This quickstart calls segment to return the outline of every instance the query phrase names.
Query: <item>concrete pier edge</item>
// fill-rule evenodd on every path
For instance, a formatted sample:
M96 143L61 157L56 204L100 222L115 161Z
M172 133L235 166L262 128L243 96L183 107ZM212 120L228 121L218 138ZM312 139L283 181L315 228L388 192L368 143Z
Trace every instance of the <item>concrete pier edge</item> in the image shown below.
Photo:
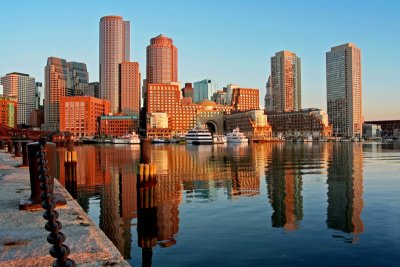
M45 221L42 216L43 209L35 211L19 211L20 199L30 195L30 188L29 173L27 168L17 168L22 163L21 159L15 159L4 150L0 150L0 266L51 266L54 260L49 253L50 245L46 240L48 232L44 229ZM69 257L75 261L79 266L131 266L123 258L120 252L95 223L89 217L61 184L55 179L54 192L62 194L67 199L67 206L55 209L60 213L59 219L63 226L62 232L67 236L65 243L71 250Z

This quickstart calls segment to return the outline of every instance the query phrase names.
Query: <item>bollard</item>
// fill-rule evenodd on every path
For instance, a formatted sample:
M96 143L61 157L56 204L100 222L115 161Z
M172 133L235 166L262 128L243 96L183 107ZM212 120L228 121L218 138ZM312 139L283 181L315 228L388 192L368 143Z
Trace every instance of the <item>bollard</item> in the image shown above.
M155 198L156 196L156 166L153 164L147 164L141 163L138 167L137 187L138 189L137 206L138 222L137 226L138 238L138 246L142 248L142 267L150 267L152 264L152 257L153 253L152 249L157 243L158 228L157 227L157 202Z
M8 152L8 153L12 154L14 151L14 147L13 142L12 140L8 140L7 144Z
M65 171L65 186L74 199L77 199L77 154L75 150L74 152L74 145L72 140L67 140L67 145L68 151L65 152L65 159L64 163Z
M27 144L28 162L30 179L31 195L27 198L21 195L19 208L22 210L33 210L41 208L41 193L40 182L38 178L39 174L39 166L37 154L40 149L40 145L39 142L36 142ZM46 143L46 154L49 156L47 162L47 170L50 177L49 181L51 193L53 193L53 188L55 172L55 151L56 147L54 143ZM60 194L54 194L55 202L56 200L57 205L66 205L66 201L64 196Z
M21 146L22 144L22 165L20 166L28 166L28 159L27 146L28 142L26 141L22 141Z
M62 228L62 224L57 220L59 216L58 212L54 210L56 206L53 195L53 187L47 166L46 143L45 138L39 138L39 149L36 154L37 158L38 170L38 177L40 181L42 207L46 210L42 217L48 221L45 226L45 229L50 233L47 237L47 241L52 245L50 249L50 255L56 259L53 263L53 267L75 267L76 265L74 261L68 258L70 251L69 247L63 244L67 237L60 231Z
M5 144L3 140L0 140L0 150L4 150L5 148Z
M21 141L16 141L15 139L14 144L14 157L20 157L22 156L21 151Z

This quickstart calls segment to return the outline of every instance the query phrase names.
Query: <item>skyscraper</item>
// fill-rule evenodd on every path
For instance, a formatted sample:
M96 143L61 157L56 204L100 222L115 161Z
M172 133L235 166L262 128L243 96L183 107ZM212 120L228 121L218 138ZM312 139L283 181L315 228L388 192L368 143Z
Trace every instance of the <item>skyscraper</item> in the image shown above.
M275 56L271 57L271 76L270 83L272 96L269 111L274 112L281 112L300 111L301 107L301 60L295 53L287 51L275 52Z
M3 91L4 95L17 97L18 101L17 116L17 124L24 124L29 125L31 112L35 109L35 78L31 77L27 74L20 73L16 72L12 72L1 78L1 83L3 86Z
M146 83L149 84L166 84L172 82L178 82L178 53L177 48L173 45L173 41L172 39L160 34L150 40L150 44L147 48Z
M119 112L119 104L120 100L119 89L119 65L123 62L128 62L130 59L130 21L123 21L122 17L118 16L105 16L100 19L99 53L100 89L100 97L111 101L111 112L115 113Z
M120 88L120 102L119 104L120 108L120 112L121 112L127 115L139 115L140 109L140 99L141 79L141 75L139 71L139 64L136 62L124 62L120 64L120 71L119 69L120 74L119 78Z
M194 89L194 97L193 102L199 102L206 99L211 101L211 98L216 91L217 93L218 87L217 83L213 80L207 79L206 79L196 82L195 81L193 85Z
M337 136L354 137L361 137L362 133L362 93L361 70L361 50L351 43L332 47L330 51L326 53L326 69L327 91L327 103L329 123L333 125L333 134Z
M60 97L82 95L88 85L89 78L85 63L68 62L64 59L53 57L49 57L45 69L45 100L44 104L45 108L45 124L44 128L47 130L59 130L60 115L60 111L59 107Z

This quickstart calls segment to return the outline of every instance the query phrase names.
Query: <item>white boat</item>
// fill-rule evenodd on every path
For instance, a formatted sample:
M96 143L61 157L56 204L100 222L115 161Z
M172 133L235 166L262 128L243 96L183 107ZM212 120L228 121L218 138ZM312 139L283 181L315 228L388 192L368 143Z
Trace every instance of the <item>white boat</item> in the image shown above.
M213 144L225 144L227 143L227 139L225 135L213 135Z
M213 144L213 139L211 134L209 130L203 125L199 125L186 133L185 137L187 144L201 145L206 144Z
M131 133L120 137L114 138L112 139L112 143L115 144L140 144L140 139L138 135L133 130Z
M245 133L241 133L239 128L237 126L232 132L227 134L226 136L227 138L227 142L230 143L248 143L248 138L243 134Z

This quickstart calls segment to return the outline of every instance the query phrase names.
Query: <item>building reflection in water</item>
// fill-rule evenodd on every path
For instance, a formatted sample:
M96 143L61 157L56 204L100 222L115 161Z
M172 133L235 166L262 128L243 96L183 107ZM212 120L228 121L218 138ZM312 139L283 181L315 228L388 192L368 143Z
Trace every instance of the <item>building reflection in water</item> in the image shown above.
M329 147L331 158L328 165L328 177L327 181L328 187L328 191L327 226L332 229L354 234L363 233L364 227L361 217L361 213L364 205L362 196L363 192L363 151L362 144L331 144Z
M303 216L303 198L301 194L302 188L302 177L301 173L302 163L304 160L304 146L278 144L272 148L272 156L269 162L268 168L266 172L266 177L268 197L273 209L273 213L271 218L273 227L282 227L288 231L298 230L298 221L302 220Z

